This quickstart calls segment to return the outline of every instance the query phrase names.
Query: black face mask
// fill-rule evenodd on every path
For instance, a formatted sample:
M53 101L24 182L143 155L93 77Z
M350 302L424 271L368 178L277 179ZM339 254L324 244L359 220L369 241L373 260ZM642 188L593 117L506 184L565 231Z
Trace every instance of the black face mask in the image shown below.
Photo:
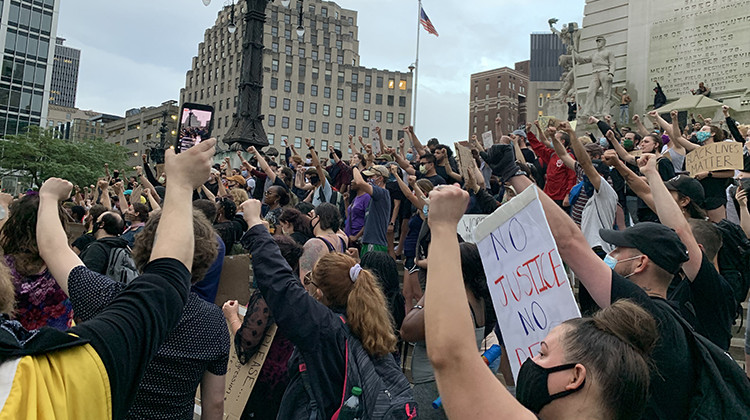
M316 185L318 184L320 180L319 176L315 175L316 176L310 176L309 179L311 184Z
M517 380L516 393L516 398L520 403L533 412L538 414L542 408L554 400L560 398L567 396L582 389L585 384L585 380L578 388L564 391L549 396L548 385L548 378L549 374L556 372L574 368L577 363L571 363L549 368L543 368L528 358L520 368Z
M92 227L92 234L94 234L99 230L103 227L102 226L100 223L96 222L95 222Z

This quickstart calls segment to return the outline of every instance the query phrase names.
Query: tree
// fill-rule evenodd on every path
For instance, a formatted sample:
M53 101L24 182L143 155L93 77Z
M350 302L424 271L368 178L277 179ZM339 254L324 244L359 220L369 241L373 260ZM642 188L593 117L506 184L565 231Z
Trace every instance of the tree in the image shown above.
M32 184L38 186L49 177L61 177L81 186L95 184L97 179L103 175L103 167L106 162L113 168L123 167L127 159L127 151L124 147L108 143L101 139L80 141L58 139L53 136L51 130L46 130L36 126L29 126L26 134L7 136L5 140L0 140L0 175L7 175L14 174L29 177Z

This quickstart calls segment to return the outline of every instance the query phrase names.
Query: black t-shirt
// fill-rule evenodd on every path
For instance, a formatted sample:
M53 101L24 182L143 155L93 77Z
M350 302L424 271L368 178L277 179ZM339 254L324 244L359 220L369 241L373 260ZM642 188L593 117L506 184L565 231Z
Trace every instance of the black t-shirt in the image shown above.
M85 233L76 239L71 245L75 247L79 250L79 253L84 251L88 246L96 240L92 233Z
M729 184L729 178L704 178L699 181L703 187L705 195L704 208L707 210L712 210L727 204L726 189Z
M437 174L429 177L424 175L419 172L417 172L417 178L420 179L426 179L430 181L433 185L434 186L447 184L446 179L441 176Z
M395 180L386 182L386 188L390 194L391 202L391 209L395 209L395 200L400 200L399 215L399 219L408 219L411 213L411 203L407 200L400 187L398 181Z
M655 348L651 356L655 367L652 371L651 378L650 395L645 412L642 418L653 419L683 419L688 417L688 408L695 375L690 351L683 327L668 308L662 306L669 303L662 298L649 296L643 289L613 271L612 276L611 303L621 299L629 299L643 308L655 318L659 335Z
M694 328L697 332L707 338L726 352L729 348L732 336L731 328L736 307L732 288L718 272L712 263L703 255L701 266L693 282L677 276L670 286L668 298L679 305L679 312Z

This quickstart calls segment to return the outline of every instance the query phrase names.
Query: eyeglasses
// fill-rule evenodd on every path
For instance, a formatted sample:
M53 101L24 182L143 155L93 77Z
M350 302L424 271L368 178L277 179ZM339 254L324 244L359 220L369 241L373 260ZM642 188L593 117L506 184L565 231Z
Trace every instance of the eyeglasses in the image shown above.
M312 281L312 273L311 271L307 273L306 273L304 277L303 278L303 283L306 287L307 286L311 284L317 288L318 287L320 287L317 284Z

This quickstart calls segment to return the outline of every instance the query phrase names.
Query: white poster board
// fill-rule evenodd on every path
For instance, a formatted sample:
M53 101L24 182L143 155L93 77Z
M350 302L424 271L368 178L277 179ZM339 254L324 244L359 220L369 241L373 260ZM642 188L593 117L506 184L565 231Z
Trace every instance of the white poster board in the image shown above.
M492 131L489 131L482 133L482 140L484 148L488 150L491 148L494 143Z
M475 243L474 237L474 233L476 228L479 223L485 219L488 215L484 214L478 215L471 215L467 214L462 217L458 224L457 228L457 232L462 238L466 242Z
M474 235L480 254L514 378L516 379L521 365L528 357L532 357L539 352L540 343L554 327L569 319L581 316L554 240L538 197L536 188L530 187L485 218L475 229Z

